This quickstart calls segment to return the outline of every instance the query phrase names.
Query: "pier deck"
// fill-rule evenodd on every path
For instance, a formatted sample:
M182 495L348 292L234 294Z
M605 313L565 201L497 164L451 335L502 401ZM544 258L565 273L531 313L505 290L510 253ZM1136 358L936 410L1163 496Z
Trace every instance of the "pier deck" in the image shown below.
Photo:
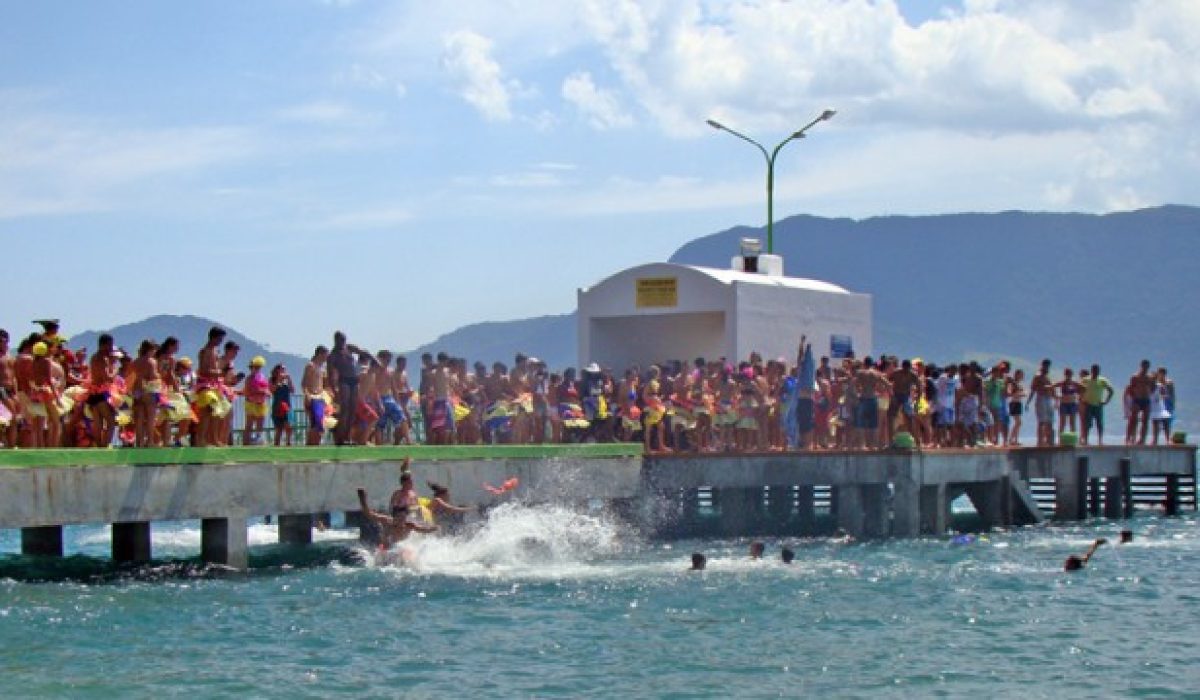
M281 540L310 542L312 514L358 510L355 488L366 488L379 508L396 487L401 460L410 455L418 484L427 479L445 484L459 503L488 503L494 500L484 487L516 476L521 482L515 496L530 502L606 502L653 533L694 535L698 521L716 522L716 534L809 534L815 521L815 493L828 494L828 508L837 526L860 539L945 534L950 524L950 501L968 495L985 526L1006 527L1043 521L1048 483L1052 518L1073 521L1091 516L1128 517L1135 506L1135 480L1152 477L1161 481L1155 492L1167 514L1177 513L1189 493L1195 507L1196 450L1194 446L1037 448L918 451L643 455L639 444L537 446L169 449L155 450L19 450L0 453L0 528L21 528L24 553L61 555L63 524L113 523L113 558L136 563L150 558L150 522L198 518L202 523L202 558L241 569L246 566L246 518L268 515L279 516ZM1042 501L1035 500L1032 482L1037 480Z

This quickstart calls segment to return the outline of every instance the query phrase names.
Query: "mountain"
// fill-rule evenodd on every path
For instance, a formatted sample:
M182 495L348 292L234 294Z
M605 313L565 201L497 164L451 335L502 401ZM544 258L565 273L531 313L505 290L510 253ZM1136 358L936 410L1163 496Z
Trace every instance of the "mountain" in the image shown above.
M459 328L407 353L410 367L419 367L419 356L426 351L433 354L444 351L451 355L467 358L469 362L482 361L490 367L492 362L502 361L511 367L515 353L520 352L543 359L552 369L575 365L577 350L576 315L572 313L501 322L478 323Z
M307 358L296 355L271 351L264 345L229 327L206 318L184 315L158 315L140 321L111 328L79 333L70 337L69 348L86 347L89 352L94 351L100 333L108 333L113 336L117 347L122 348L134 355L143 339L151 339L160 342L171 335L180 340L180 351L177 357L188 356L194 360L199 350L207 342L207 333L212 326L219 325L227 331L226 341L232 340L241 347L236 365L243 369L247 367L250 359L260 354L267 360L266 367L268 372L276 363L283 363L297 383L302 374Z

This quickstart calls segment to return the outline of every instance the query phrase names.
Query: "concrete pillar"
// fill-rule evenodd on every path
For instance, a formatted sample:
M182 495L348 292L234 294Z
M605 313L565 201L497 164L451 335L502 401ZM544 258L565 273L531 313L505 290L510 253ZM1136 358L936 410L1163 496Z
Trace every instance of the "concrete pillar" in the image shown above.
M861 499L863 512L863 536L870 538L880 538L888 534L888 512L886 498L887 488L886 484L867 483L860 486Z
M206 518L201 521L201 558L206 563L223 565L238 570L248 570L248 536L245 518Z
M1006 475L998 479L988 482L973 483L966 486L966 492L982 522L988 528L1011 527L1013 520L1011 476Z
M312 543L313 514L296 514L284 515L280 514L278 518L278 533L280 543L306 545Z
M921 529L921 513L920 484L910 478L897 478L894 484L894 490L892 504L892 515L890 533L892 537L910 538L919 537Z
M1179 482L1180 478L1178 474L1168 474L1166 477L1165 508L1165 515L1170 516L1178 515L1179 508L1180 494Z
M948 493L947 483L933 484L920 487L920 509L921 533L937 536L941 536L946 533L950 525L950 501Z
M151 557L151 527L149 522L123 522L112 524L112 559L118 563L141 563L148 562Z
M1131 477L1132 463L1129 458L1122 458L1119 462L1119 471L1122 488L1122 506L1124 518L1132 518L1134 514L1134 504Z
M1086 489L1088 477L1088 466L1086 457L1080 457L1072 468L1056 474L1055 505L1055 519L1065 521L1071 521L1086 519Z
M1089 515L1092 517L1099 517L1101 514L1101 502L1100 498L1101 482L1101 478L1091 478L1089 481Z
M798 524L798 530L800 534L811 534L816 530L815 515L815 508L814 487L810 485L800 485L797 489L797 510L796 517Z
M832 495L836 510L836 521L839 528L856 538L863 538L865 534L864 509L862 491L858 485L839 485L834 487Z
M762 488L721 488L720 493L720 529L723 534L730 536L738 536L752 534L761 527L761 517L763 494Z
M793 499L792 489L791 485L774 485L769 487L769 494L768 511L772 532L780 534L787 532L791 523Z
M1120 519L1124 516L1125 488L1121 476L1104 478L1105 489L1104 517L1111 519Z
M63 556L63 539L61 526L23 527L21 533L21 553L26 556L46 556L59 557Z

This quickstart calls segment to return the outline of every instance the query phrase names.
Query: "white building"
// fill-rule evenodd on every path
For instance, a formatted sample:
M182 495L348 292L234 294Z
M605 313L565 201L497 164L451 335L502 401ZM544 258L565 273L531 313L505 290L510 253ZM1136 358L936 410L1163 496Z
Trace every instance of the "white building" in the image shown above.
M800 334L806 334L817 356L841 357L851 352L860 357L872 352L872 301L870 295L853 293L832 283L784 276L781 257L756 254L757 241L743 240L744 256L734 257L730 270L668 263L651 263L623 270L588 288L578 290L578 366L596 362L619 371L635 363L643 367L667 360L715 359L722 357L735 364L757 350L765 359L784 357L794 363Z

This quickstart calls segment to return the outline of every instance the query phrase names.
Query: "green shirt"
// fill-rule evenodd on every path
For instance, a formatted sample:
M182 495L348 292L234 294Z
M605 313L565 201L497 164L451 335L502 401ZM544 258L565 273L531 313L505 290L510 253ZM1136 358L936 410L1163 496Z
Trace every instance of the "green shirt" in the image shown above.
M1082 396L1084 403L1095 406L1103 404L1105 400L1105 389L1112 390L1112 386L1107 378L1101 376L1097 378L1089 378L1081 383L1083 387L1083 394Z

